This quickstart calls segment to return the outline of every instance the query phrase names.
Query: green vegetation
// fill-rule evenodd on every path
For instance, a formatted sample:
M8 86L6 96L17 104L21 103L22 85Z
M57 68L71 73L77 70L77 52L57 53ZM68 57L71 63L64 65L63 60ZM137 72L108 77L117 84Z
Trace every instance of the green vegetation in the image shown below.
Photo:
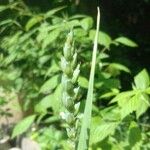
M19 103L24 116L20 122L13 124L10 135L10 140L14 140L18 137L22 136L27 137L37 142L42 150L68 150L72 149L83 150L145 150L150 149L150 129L148 112L150 107L150 77L147 70L142 68L137 75L134 75L130 69L125 65L110 57L115 54L113 50L120 48L120 52L124 48L136 49L138 44L125 36L112 37L100 29L99 31L100 15L98 10L97 30L95 26L96 22L90 15L77 14L71 13L70 8L73 10L77 3L67 1L71 6L62 5L63 1L59 2L55 0L51 2L52 6L58 6L46 10L42 10L30 7L23 0L13 0L0 5L1 26L0 37L0 108L0 117L4 117L8 119L7 126L9 126L9 118L12 117L11 112L3 108L15 97ZM5 134L0 123L0 141ZM132 77L131 84L127 79L121 80L122 75L125 77ZM15 95L11 97L11 92ZM122 85L126 84L125 89ZM101 14L101 19L104 14Z

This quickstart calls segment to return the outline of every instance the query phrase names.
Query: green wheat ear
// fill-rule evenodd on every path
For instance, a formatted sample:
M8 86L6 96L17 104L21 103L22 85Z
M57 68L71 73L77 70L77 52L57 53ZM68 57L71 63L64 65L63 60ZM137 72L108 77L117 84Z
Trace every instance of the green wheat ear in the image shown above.
M76 51L74 47L73 35L73 31L71 30L67 37L63 50L63 55L61 59L61 68L63 72L62 77L62 101L63 105L65 108L65 112L61 112L61 116L65 121L67 124L67 129L66 127L68 138L69 136L71 148L75 149L76 142L77 138L77 125L76 127L77 121L77 117L78 107L75 107L78 105L76 100L78 95L79 89L78 84L77 86L77 81L80 71L80 66L81 65L77 64L77 55Z

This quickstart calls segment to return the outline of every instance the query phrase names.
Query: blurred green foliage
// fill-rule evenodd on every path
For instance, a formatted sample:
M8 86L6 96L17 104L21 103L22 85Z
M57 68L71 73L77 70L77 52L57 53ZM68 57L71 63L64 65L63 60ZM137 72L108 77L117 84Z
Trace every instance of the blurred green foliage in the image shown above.
M13 137L26 131L27 128L32 125L37 129L26 134L37 141L43 150L54 150L59 149L70 150L67 146L67 138L65 130L65 124L60 120L59 113L63 110L61 102L61 79L60 60L62 55L62 51L67 33L73 28L75 38L74 38L79 57L78 62L81 63L81 73L78 82L81 87L81 90L78 99L81 103L80 113L83 112L87 88L91 61L92 49L95 32L95 22L91 16L80 14L73 14L78 6L78 1L70 1L56 0L49 2L49 5L42 8L36 6L38 2L33 2L33 5L30 1L14 0L10 0L9 2L5 2L0 5L0 29L0 86L6 90L15 90L21 102L23 111L26 112L30 110L30 115L17 124L13 131ZM91 130L90 149L95 150L103 149L106 150L127 149L137 150L150 148L149 139L150 134L148 120L148 109L150 105L149 99L150 89L150 84L148 72L144 69L139 74L134 77L134 82L132 85L132 89L129 87L128 91L122 92L122 82L119 77L122 71L124 75L131 74L130 69L124 65L117 62L110 57L113 53L112 49L118 49L130 47L135 48L138 46L135 42L125 36L112 37L104 31L99 31L99 50L97 54L96 71L95 77L93 114ZM5 105L5 98L0 97L0 106ZM42 2L42 6L47 3ZM28 6L29 1L30 5Z

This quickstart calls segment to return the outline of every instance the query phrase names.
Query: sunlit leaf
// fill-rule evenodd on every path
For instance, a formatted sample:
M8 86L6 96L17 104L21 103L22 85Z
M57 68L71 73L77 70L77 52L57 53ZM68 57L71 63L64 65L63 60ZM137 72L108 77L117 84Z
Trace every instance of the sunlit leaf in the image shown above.
M81 129L79 137L79 141L78 143L77 150L87 150L88 148L89 139L90 135L90 130L91 118L92 108L93 94L94 78L95 70L96 60L98 41L98 37L100 22L100 11L98 7L97 23L97 27L94 43L93 51L92 64L91 69L89 82L88 89L87 97L85 106L84 115L82 121Z
M144 68L140 73L137 73L139 74L135 76L134 79L135 84L138 90L139 89L143 90L149 87L150 81L148 73Z
M36 115L32 115L27 117L24 119L20 121L22 122L20 122L14 127L12 135L12 138L16 137L18 135L23 133L31 126L35 119Z

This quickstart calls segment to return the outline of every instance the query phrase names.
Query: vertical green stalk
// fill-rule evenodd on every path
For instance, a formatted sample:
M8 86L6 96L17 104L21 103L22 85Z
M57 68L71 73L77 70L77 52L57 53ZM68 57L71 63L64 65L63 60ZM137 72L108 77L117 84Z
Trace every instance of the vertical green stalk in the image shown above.
M61 59L61 67L63 72L62 79L62 102L65 108L65 112L62 112L61 114L62 118L66 121L67 125L67 129L66 127L68 138L69 136L70 144L72 149L75 149L77 132L77 126L76 128L77 121L77 117L78 107L77 109L78 104L76 100L78 94L79 88L77 84L77 80L79 75L80 69L79 71L80 66L81 65L77 64L77 54L74 47L73 36L73 31L72 31L68 34L63 51L63 56Z
M98 43L97 45L98 41L98 37L100 22L100 11L98 6L97 24L97 28L94 42L93 50L92 63L90 75L88 90L86 102L84 113L84 114L82 122L81 130L78 144L77 150L86 150L88 149L90 134L90 129L91 117L92 107L93 93L94 77L95 72L96 58Z

